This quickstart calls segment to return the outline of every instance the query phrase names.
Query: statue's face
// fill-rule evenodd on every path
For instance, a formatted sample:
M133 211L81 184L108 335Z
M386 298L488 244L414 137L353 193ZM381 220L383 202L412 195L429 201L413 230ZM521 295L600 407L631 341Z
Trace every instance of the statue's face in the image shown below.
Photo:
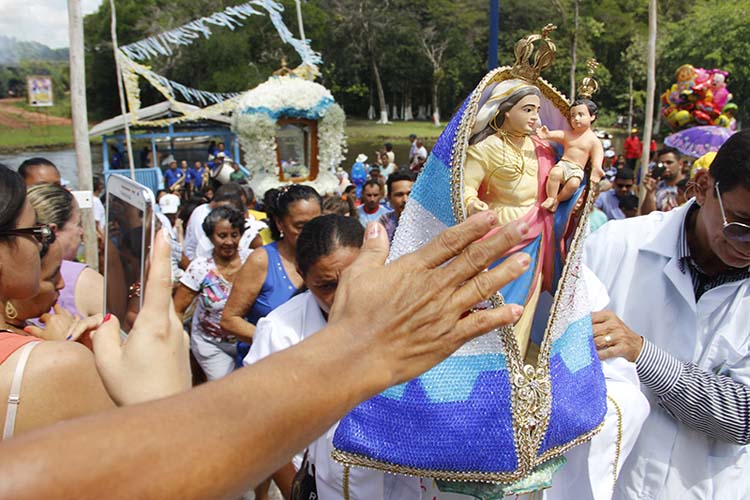
M505 114L505 120L500 128L514 135L530 135L535 129L539 121L540 98L535 95L530 95L523 98L507 112Z

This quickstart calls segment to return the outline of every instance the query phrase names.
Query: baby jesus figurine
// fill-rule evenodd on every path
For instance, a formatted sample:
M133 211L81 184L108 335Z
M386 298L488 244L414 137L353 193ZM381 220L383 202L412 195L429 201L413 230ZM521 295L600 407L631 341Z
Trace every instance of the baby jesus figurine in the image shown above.
M578 99L572 103L569 109L569 119L572 130L568 131L557 130L551 131L545 126L540 127L537 132L538 137L544 140L550 140L563 144L564 150L561 160L550 170L546 184L547 199L540 205L551 212L555 212L559 203L570 199L579 187L584 175L584 168L590 160L592 168L591 178L596 183L605 175L602 169L603 155L603 148L601 142L591 128L591 124L596 120L597 107L595 103L588 99Z

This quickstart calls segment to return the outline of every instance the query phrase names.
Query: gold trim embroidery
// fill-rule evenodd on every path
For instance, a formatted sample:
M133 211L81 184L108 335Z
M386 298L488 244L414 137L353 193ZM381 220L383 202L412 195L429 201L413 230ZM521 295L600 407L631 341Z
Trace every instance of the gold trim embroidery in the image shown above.
M613 491L615 490L618 477L618 467L620 458L623 435L623 420L621 408L615 399L608 395L607 397L612 403L616 411L617 417L617 436L614 461L613 476Z

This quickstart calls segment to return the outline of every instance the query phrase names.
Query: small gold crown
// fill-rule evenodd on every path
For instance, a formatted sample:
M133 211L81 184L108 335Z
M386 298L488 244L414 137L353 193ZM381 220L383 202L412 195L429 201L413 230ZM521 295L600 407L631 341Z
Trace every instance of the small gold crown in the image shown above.
M542 71L552 65L556 56L556 45L549 37L550 32L556 29L556 25L548 24L543 29L541 34L532 34L519 40L516 45L514 51L516 60L511 70L511 76L534 83L535 83ZM534 55L535 43L540 40L543 41ZM534 54L533 63L529 62Z
M588 75L582 79L578 87L578 93L579 97L589 99L599 90L599 84L593 77L596 69L598 68L599 64L594 58L587 60Z
M287 76L291 74L293 72L287 66L287 61L285 56L282 56L281 61L281 68L273 72L274 77L275 76Z

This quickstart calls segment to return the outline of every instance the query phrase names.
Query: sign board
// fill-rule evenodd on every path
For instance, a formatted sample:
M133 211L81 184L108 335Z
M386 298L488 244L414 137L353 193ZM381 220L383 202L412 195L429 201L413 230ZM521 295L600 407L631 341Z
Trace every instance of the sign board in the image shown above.
M28 101L30 106L53 106L53 101L52 80L50 76L27 76Z

